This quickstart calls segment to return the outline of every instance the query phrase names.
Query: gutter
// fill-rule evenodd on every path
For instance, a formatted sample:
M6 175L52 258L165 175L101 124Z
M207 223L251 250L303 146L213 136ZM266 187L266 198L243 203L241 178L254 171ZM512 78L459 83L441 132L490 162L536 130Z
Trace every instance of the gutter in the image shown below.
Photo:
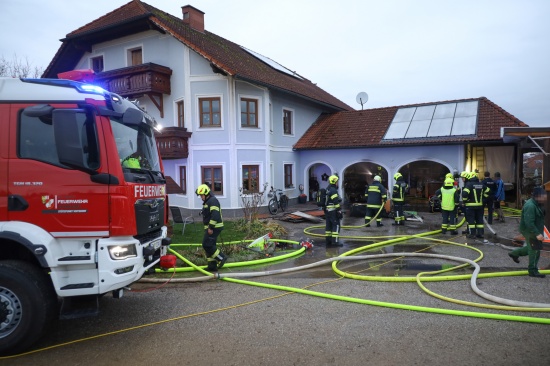
M310 97L305 96L305 95L290 91L291 90L281 88L268 83L262 82L255 79L250 78L242 76L238 74L233 75L236 79L245 81L264 86L278 91L298 97L324 106L332 109L336 109L338 111L347 111L346 109L324 102L318 100Z

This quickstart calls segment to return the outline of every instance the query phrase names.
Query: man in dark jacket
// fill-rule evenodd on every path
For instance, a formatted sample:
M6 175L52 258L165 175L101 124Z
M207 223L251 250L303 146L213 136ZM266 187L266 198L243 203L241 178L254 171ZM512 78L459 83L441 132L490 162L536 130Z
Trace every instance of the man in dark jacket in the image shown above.
M484 179L480 182L489 189L488 195L484 202L484 207L486 207L488 212L487 219L488 224L493 224L494 203L494 199L497 188L496 184L490 176L490 172L486 171L484 174Z
M404 213L405 195L408 188L408 185L405 181L401 173L398 172L393 176L396 181L393 187L392 198L395 213L394 218L395 222L391 225L404 225L405 218Z
M544 274L539 273L538 267L538 263L540 256L540 251L544 237L544 221L545 211L543 206L546 201L547 197L546 191L541 187L535 187L532 193L532 198L526 202L522 210L519 230L525 238L525 245L510 252L509 255L517 264L520 256L529 256L528 271L530 277L545 278Z
M325 234L326 246L343 246L339 242L340 222L342 215L341 207L340 205L342 201L338 193L338 183L339 177L336 175L332 175L328 178L329 184L326 189L326 205L325 209L326 227Z
M228 257L220 251L216 245L217 238L223 229L224 224L223 223L220 204L216 197L211 192L210 188L206 184L202 184L196 189L196 193L203 201L203 208L201 213L203 218L204 230L202 245L206 255L208 265L207 270L211 272L215 272L224 265Z
M372 184L370 185L365 193L365 195L367 202L365 221L366 227L370 227L370 222L375 215L376 217L377 228L383 226L381 217L380 212L386 201L387 197L387 191L381 183L381 179L380 175L376 175Z
M505 221L504 215L501 206L501 202L505 200L505 197L504 182L502 181L500 172L495 172L494 176L494 180L496 187L496 189L494 201L494 207L497 212L498 218L499 221L504 223Z

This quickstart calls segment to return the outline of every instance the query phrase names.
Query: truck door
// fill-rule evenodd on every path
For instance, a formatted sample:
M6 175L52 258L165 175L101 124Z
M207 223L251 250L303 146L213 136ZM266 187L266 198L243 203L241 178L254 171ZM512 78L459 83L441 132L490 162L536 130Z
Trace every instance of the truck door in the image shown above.
M45 229L55 237L95 237L108 236L109 232L108 201L109 185L91 182L91 173L107 166L106 157L100 154L98 130L93 113L80 109L69 109L75 105L40 105L12 109L13 119L17 121L17 128L10 129L10 160L8 176L8 220L29 222ZM75 127L82 138L78 146L73 146L75 161L81 161L89 168L89 172L73 169L60 163L57 152L57 143L72 143L54 136L53 121L57 111L61 111Z

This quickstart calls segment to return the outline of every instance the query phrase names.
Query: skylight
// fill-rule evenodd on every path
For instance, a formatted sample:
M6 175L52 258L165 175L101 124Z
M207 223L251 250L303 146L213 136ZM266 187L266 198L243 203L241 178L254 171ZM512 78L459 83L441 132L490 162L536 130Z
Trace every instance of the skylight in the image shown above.
M445 103L413 107L409 107L399 108L386 133L384 140L396 139L418 138L452 136L475 135L477 126L478 101L471 101L469 102Z
M268 65L273 68L289 75L297 78L301 80L304 80L301 76L294 72L286 68L275 61L254 51L253 51L242 46L240 46L241 48Z

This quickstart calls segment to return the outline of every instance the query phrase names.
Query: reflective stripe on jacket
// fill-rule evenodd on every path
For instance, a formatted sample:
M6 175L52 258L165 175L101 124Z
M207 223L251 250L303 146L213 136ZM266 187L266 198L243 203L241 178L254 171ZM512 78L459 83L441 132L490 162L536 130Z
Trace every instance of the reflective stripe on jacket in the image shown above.
M333 184L331 184L327 187L326 191L327 197L327 204L326 209L330 211L336 210L340 209L341 198L339 196L337 187Z
M453 211L458 204L459 200L458 190L454 187L443 187L437 192L440 192L441 208L446 211Z
M384 186L380 182L374 181L368 188L364 195L367 199L367 207L378 208L382 206L383 202L385 202L387 197L387 192Z
M220 204L216 197L212 195L208 195L210 196L204 201L202 210L203 224L205 225L205 229L209 228L214 229L222 229L224 225L223 222Z
M408 187L407 183L401 178L399 178L393 187L393 191L392 198L394 202L400 203L404 202L405 198L405 194Z
M478 178L473 178L468 181L462 192L462 198L465 206L470 207L483 207L483 199L488 197L489 189L480 182Z

